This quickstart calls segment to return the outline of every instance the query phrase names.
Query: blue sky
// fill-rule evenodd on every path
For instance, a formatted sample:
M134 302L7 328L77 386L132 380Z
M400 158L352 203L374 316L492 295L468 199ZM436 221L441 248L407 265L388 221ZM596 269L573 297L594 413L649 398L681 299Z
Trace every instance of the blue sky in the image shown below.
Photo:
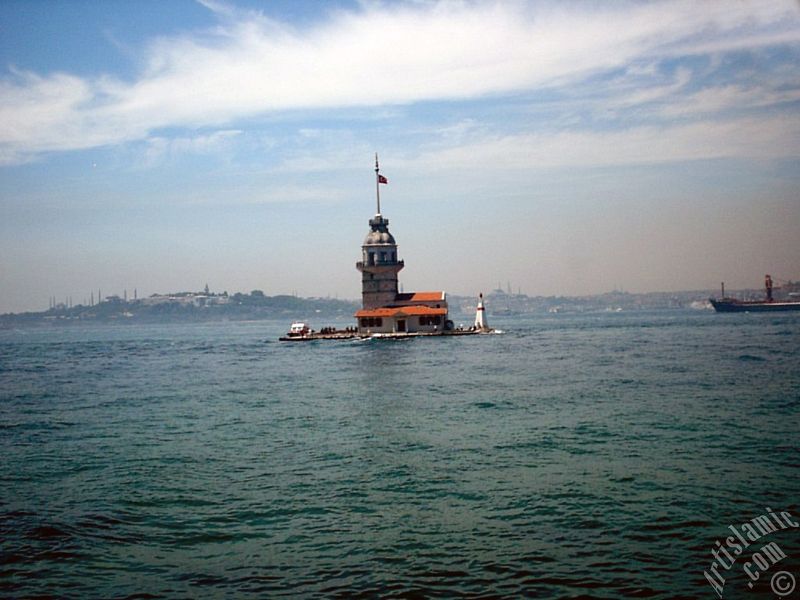
M800 279L800 8L796 2L370 2L6 1L0 10L0 312L46 308L50 296L81 302L93 291L152 293L203 288L359 298L361 281L354 267L374 204L373 155L377 151L390 184L382 188L382 206L407 264L400 277L405 289L439 289L470 295L506 282L531 295L716 288L722 279L731 287L758 287L765 273L784 279Z

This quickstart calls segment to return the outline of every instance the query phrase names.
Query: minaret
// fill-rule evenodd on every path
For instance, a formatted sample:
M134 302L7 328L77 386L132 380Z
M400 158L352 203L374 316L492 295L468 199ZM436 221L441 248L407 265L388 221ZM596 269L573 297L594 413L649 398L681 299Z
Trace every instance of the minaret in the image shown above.
M482 293L479 295L479 299L476 311L475 323L474 325L475 329L483 331L490 329L486 320L485 315L485 309L483 305L483 298Z
M356 267L362 274L362 305L365 310L389 305L394 302L398 293L398 273L404 266L404 262L397 259L397 244L388 229L389 220L382 216L380 208L380 184L385 184L389 181L379 173L377 153L375 166L376 182L377 214L369 220L370 230L366 237L362 246L362 260L356 263Z

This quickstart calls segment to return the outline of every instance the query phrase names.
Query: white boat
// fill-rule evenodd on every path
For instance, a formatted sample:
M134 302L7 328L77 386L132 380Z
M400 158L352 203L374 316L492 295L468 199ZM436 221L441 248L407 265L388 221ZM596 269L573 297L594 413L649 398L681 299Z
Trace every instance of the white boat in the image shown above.
M287 334L288 337L302 337L308 335L311 331L307 323L298 321L291 323L289 331Z

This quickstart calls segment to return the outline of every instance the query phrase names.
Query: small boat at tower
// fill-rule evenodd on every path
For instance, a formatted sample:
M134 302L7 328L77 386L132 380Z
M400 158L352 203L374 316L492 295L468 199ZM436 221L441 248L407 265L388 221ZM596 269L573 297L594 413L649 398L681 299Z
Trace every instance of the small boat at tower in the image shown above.
M307 323L303 322L296 321L291 324L289 331L287 334L288 337L301 337L309 334L311 330Z

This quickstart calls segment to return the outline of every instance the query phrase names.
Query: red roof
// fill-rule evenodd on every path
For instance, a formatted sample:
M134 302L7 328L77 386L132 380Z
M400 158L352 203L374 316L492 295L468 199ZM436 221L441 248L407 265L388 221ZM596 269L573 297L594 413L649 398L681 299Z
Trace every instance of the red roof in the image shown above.
M396 298L398 301L417 302L440 302L445 300L445 293L442 291L426 291L424 292L419 292L403 293L397 294Z
M408 306L404 307L367 309L363 309L356 312L354 316L357 318L368 317L381 317L410 316L439 315L443 316L447 314L447 310L443 308L435 308L427 306Z

